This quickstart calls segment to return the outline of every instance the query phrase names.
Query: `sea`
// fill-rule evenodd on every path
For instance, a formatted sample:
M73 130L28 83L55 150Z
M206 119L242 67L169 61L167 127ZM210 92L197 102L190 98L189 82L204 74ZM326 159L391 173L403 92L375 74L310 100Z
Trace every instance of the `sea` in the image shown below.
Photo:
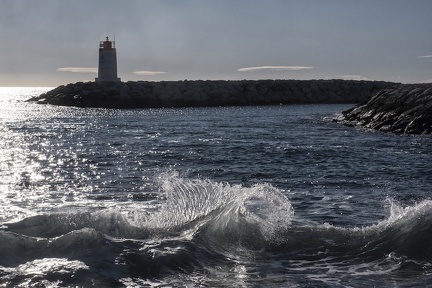
M345 125L340 121L342 112L354 105L299 105L158 109L108 109L65 107L36 104L25 100L52 89L48 87L1 87L0 93L0 287L432 287L432 137L388 134Z

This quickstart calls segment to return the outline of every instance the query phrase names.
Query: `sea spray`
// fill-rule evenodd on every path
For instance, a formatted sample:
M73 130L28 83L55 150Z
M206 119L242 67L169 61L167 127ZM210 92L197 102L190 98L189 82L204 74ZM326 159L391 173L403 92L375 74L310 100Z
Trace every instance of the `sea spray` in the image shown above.
M163 194L166 198L159 211L147 218L143 224L146 228L163 229L173 232L184 232L191 228L195 232L203 229L209 238L231 239L235 242L242 238L251 238L251 234L266 241L272 240L279 231L286 230L289 226L294 213L291 203L279 190L268 184L257 184L250 187L215 182L208 179L188 179L180 177L176 172L162 174L159 178Z

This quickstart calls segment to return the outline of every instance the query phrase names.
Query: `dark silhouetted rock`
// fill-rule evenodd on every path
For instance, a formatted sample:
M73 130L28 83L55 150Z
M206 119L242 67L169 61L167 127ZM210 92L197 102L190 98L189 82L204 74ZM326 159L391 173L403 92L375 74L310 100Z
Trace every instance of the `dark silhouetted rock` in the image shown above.
M397 84L382 90L378 92L368 100L342 113L347 121L357 122L360 125L369 128L376 129L380 131L401 134L432 134L432 84Z
M260 80L254 81L250 80L232 81L172 81L150 82L141 81L119 82L80 82L58 87L39 96L32 98L28 101L34 101L41 104L48 104L68 106L110 108L142 108L175 107L224 106L267 105L314 103L315 104L358 103L366 99L389 84L388 82L374 81L334 80Z

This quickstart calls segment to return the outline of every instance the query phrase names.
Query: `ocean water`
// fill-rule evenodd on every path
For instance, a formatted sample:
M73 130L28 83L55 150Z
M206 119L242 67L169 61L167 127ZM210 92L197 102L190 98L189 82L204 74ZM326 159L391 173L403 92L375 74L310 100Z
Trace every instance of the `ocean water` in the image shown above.
M113 109L84 109L33 104L23 101L50 88L0 88L0 287L427 287L432 285L432 138L425 136L397 136L345 126L332 120L351 105L295 105L289 106L119 110Z

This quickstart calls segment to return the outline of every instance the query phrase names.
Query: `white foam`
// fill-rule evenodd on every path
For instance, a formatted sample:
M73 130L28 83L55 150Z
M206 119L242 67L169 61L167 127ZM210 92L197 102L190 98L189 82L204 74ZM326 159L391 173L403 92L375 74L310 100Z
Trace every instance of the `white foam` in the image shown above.
M182 230L191 223L202 220L201 225L192 225L192 229L196 230L204 225L211 226L211 230L222 232L226 229L241 229L241 225L245 223L256 226L262 234L271 237L277 230L286 229L289 225L294 213L290 202L279 190L267 184L257 184L251 187L214 182L208 179L186 179L173 172L161 175L160 179L162 189L166 196L166 200L159 211L144 220L143 225L149 228L160 228L172 230Z

